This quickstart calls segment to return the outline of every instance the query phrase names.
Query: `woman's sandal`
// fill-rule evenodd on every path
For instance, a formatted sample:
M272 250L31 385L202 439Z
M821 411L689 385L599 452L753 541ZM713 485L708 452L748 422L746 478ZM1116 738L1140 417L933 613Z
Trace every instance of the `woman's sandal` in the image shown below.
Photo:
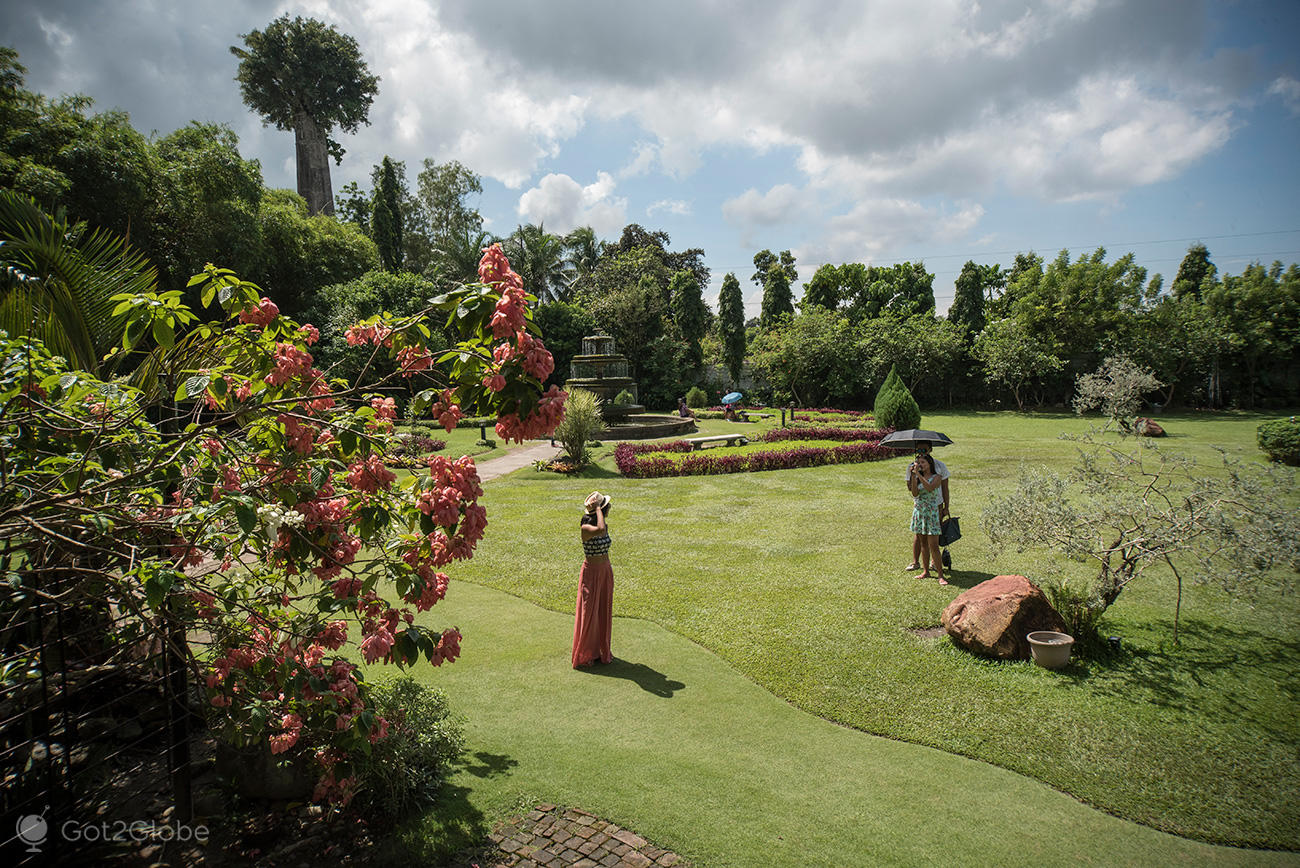
M938 578L938 584L944 586L949 585L949 583L944 576L940 575Z
M920 563L913 562L903 569L909 572L921 569Z

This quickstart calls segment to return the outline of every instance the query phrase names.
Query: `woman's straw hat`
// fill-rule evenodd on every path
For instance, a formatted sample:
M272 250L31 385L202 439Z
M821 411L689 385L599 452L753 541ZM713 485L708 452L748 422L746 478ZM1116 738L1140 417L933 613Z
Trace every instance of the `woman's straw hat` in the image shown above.
M610 503L612 499L609 495L602 495L599 491L594 491L585 499L584 506L588 513L594 512L598 509L602 509Z

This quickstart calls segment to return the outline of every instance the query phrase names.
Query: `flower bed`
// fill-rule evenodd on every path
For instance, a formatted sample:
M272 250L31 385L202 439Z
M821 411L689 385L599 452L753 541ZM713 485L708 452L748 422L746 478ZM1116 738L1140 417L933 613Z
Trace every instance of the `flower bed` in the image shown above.
M717 449L691 453L679 460L659 453L690 452L692 445L683 440L667 444L619 444L615 453L615 461L621 474L630 478L651 478L692 475L705 475L812 467L829 464L852 463L886 459L898 455L897 451L880 445L879 440L863 440L830 447L798 446L739 454Z
M774 442L794 440L830 440L853 441L871 441L878 442L895 429L890 428L878 429L851 428L827 426L802 426L798 427L775 428L763 433L758 439L764 442Z

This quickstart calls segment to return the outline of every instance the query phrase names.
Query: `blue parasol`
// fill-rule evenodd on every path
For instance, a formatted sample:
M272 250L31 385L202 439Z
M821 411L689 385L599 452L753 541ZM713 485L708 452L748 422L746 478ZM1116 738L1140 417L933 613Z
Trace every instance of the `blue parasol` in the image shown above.
M722 404L730 404L738 402L743 398L743 394L739 392L730 392L722 398Z

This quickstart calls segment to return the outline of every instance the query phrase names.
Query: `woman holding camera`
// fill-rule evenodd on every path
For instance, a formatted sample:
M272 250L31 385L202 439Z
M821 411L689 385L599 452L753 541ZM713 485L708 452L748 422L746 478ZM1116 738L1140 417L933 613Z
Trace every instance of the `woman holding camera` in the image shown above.
M941 530L940 507L942 503L942 480L935 466L935 461L928 453L918 453L908 472L908 487L914 498L914 508L910 528L915 535L915 549L919 549L924 570L917 578L930 578L932 564L937 573L938 582L941 586L949 584L944 576L938 540Z
M574 634L572 649L572 667L595 664L612 662L611 645L613 573L608 554L611 544L606 521L611 505L611 497L593 491L584 502L584 513L580 525L581 538L585 557L581 570L576 606Z

